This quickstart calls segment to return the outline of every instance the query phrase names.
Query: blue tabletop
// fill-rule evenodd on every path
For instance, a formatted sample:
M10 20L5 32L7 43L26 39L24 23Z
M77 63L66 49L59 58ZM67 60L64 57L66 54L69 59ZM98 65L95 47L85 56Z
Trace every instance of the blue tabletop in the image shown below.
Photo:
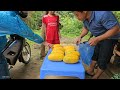
M62 61L59 62L51 61L48 59L48 56L51 52L51 50L49 50L44 60L42 65L41 70L47 70L58 71L65 72L63 71L68 72L79 72L77 73L82 72L84 72L85 71L83 65L82 66L82 62L80 59L78 63L74 64L67 64Z

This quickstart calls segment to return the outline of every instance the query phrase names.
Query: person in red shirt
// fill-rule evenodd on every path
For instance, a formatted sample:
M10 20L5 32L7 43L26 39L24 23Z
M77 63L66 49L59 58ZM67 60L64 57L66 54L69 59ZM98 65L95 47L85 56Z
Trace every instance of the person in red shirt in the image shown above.
M45 32L46 40L47 44L49 47L49 48L54 44L60 44L60 39L61 35L60 37L59 23L59 16L55 14L55 11L48 11L48 13L47 14L43 16L42 20L42 24L44 28Z

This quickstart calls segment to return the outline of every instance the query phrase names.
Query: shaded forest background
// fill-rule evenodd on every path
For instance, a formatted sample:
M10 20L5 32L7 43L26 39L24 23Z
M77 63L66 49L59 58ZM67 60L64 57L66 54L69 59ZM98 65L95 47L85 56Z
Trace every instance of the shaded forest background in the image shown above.
M71 11L56 11L56 14L58 14L60 18L60 22L62 25L63 26L60 31L61 31L62 36L69 37L75 37L80 35L81 31L83 25L82 22L78 21L75 17ZM26 20L26 23L31 27L34 32L40 35L41 31L41 28L40 28L42 24L42 17L44 13L44 11L29 11L29 15ZM120 23L120 11L113 11L113 12L117 18ZM86 36L89 37L90 33Z

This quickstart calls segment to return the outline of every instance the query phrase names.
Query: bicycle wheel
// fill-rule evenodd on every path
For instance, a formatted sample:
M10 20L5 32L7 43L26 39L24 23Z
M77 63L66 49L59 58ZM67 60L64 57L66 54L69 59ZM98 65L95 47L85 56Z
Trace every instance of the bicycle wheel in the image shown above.
M26 41L25 44L21 53L20 57L19 58L20 62L22 62L26 64L28 64L30 62L31 56L31 50L30 46Z

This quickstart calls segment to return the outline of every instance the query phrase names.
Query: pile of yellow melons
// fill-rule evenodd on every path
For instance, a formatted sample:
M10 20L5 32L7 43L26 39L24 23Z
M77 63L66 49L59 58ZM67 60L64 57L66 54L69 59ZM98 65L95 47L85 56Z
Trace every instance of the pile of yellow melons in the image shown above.
M69 64L77 63L78 62L80 57L80 53L77 51L76 50L75 46L71 45L63 46L59 44L54 44L52 50L51 54L48 56L48 59L52 61L62 61L66 63L71 63Z
M64 54L65 51L63 47L63 46L60 45L60 44L57 44L53 45L52 51L50 55L48 57L49 60L54 61L62 61L64 57L65 53Z
M68 46L64 46L65 52L65 57L63 59L64 62L67 63L77 63L79 61L80 53L77 51L76 50L75 46L70 45Z

